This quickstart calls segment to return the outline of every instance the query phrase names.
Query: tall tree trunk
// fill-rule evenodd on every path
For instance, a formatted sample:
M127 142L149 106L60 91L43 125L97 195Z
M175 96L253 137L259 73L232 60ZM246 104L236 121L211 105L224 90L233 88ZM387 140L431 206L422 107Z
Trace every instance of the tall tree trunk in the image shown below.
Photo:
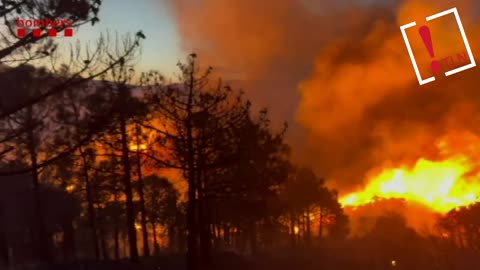
M180 230L180 228L179 231L177 233L177 251L180 252L185 252L186 248L186 235L184 230ZM176 227L179 228L178 226Z
M151 224L152 228L153 240L153 251L155 256L157 256L159 252L159 244L157 238L156 223L152 221Z
M117 215L114 221L114 256L115 260L119 260L120 256L120 231L119 224L120 220L118 216ZM114 191L114 203L117 204L118 202L118 195L117 191Z
M138 129L139 127L137 126L136 138L137 152L137 160L138 186L138 191L140 202L141 225L142 232L143 248L143 255L147 258L150 254L148 235L148 231L146 217L146 212L144 196L144 192L142 172L141 155L139 130Z
M73 261L75 258L75 242L74 229L73 222L70 220L65 220L62 225L63 229L63 247L64 261Z
M204 267L209 268L212 262L211 259L211 238L209 224L210 224L208 214L207 201L205 197L204 190L204 178L200 176L200 170L197 170L198 176L197 181L198 179L198 211L200 234L200 245L201 257L202 263Z
M320 213L319 222L319 230L318 235L319 233L319 239L322 239L323 233L324 212L322 208L320 208L320 211L319 215Z
M295 217L293 213L290 213L290 238L291 246L293 249L296 245L296 240L295 223Z
M127 89L121 86L120 93L123 105L121 109L119 124L121 136L122 154L122 164L124 176L124 184L126 200L126 211L127 229L129 244L130 258L132 262L138 262L139 258L137 246L137 240L135 224L135 215L133 203L133 195L131 179L131 171L129 155L128 139L127 130L127 125L125 117L124 110L126 106L126 94Z
M83 171L83 177L85 181L85 192L87 203L87 210L88 220L90 227L92 242L94 248L95 258L99 260L100 256L99 243L97 233L97 228L95 211L92 194L90 182L89 171L89 167L87 159L86 154L80 146L79 151L82 159Z
M213 246L214 250L218 250L220 246L221 242L220 237L220 228L218 224L212 224L211 227L212 227L211 232L212 230L211 235L212 233L214 241L214 245Z
M103 259L105 260L109 260L109 256L108 249L106 241L106 234L104 228L104 226L99 226L100 234L100 243L102 254Z
M300 216L301 228L301 232L302 234L300 240L302 243L302 245L305 245L306 239L306 219L305 212L302 212ZM300 238L300 233L299 236Z
M298 228L296 236L296 240L298 245L301 246L303 244L302 241L301 237L304 232L304 224L302 216L300 216L302 215L298 216L298 222L297 220L298 225L297 226Z
M122 239L123 241L123 250L124 258L128 258L129 256L129 251L128 253L129 246L128 242L129 242L128 236L128 232L127 234L123 235Z
M119 260L120 256L119 251L119 227L117 222L115 222L114 229L114 256L115 260Z
M306 245L309 246L311 245L311 222L310 217L311 211L310 213L310 209L308 206L306 214Z
M47 233L46 227L44 219L44 209L43 202L41 194L38 171L37 169L33 169L31 173L33 185L33 204L35 223L35 228L34 226L35 234L34 245L36 249L36 253L37 257L40 261L48 262L52 262L53 258L50 248L49 237ZM33 130L29 130L27 134L28 138L28 145L31 164L32 168L35 168L36 168L38 163L37 158L37 153L35 135L33 134ZM29 106L28 114L30 123L33 112Z
M231 246L232 242L231 244L231 235L229 226L225 224L224 226L223 224L223 230L224 236L223 234L224 245L227 246Z
M257 226L256 222L250 222L249 227L249 236L251 252L252 255L256 255L257 253Z
M190 78L188 87L189 95L188 93L187 112L186 127L187 167L188 191L187 214L187 230L188 234L187 239L187 270L197 270L197 264L196 260L197 256L197 204L196 197L197 189L195 176L193 139L192 128L192 112L193 100L195 66L193 61L189 72Z
M170 250L174 250L176 245L177 235L176 237L177 232L175 227L173 226L169 226L168 229L168 247Z
M4 212L3 207L4 206L0 205L0 268L3 266L8 267L10 263L9 256L9 247L6 234L5 231L4 225L3 225L5 221L4 218Z
M209 226L208 222L206 220L205 206L203 202L198 205L199 207L199 213L200 243L200 247L202 263L206 266L211 265L211 238Z

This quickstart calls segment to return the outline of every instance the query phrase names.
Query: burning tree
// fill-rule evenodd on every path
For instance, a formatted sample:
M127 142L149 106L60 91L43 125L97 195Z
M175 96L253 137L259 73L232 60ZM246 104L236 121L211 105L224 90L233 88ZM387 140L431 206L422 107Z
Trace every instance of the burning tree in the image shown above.
M450 211L444 216L438 220L438 225L441 230L444 237L456 246L460 248L467 249L480 250L480 244L478 240L480 239L480 203L476 203L471 205L459 207Z
M163 166L180 169L183 173L188 183L187 225L188 233L188 243L187 260L189 269L194 269L197 264L195 260L196 256L198 235L202 248L202 256L204 264L209 264L211 239L210 228L212 221L209 207L215 192L214 187L220 188L218 181L219 172L232 167L239 154L239 150L246 144L238 136L242 126L249 121L249 102L242 100L242 94L236 95L231 89L220 82L216 84L209 81L210 68L201 74L196 62L196 57L193 53L188 59L188 63L178 65L183 73L179 79L182 84L174 85L165 85L162 77L153 72L144 75L143 82L154 87L150 97L154 111L151 115L159 122L157 126L151 125L147 127L157 132L157 141L162 144L160 155L156 157ZM252 129L253 134L259 134L256 129Z
M295 168L291 173L287 181L282 185L281 194L282 201L285 209L285 215L289 223L290 235L292 244L294 247L299 237L302 233L307 246L311 244L312 232L312 220L318 221L318 238L320 239L327 234L334 237L346 237L348 234L348 220L337 198L337 192L326 187L324 179L317 177L315 173L310 169L306 168ZM314 213L317 212L318 216Z
M179 194L175 187L168 179L159 177L155 175L150 175L144 178L145 196L145 204L147 209L147 217L152 229L153 241L153 254L158 255L159 250L158 233L157 229L159 224L167 229L169 238L169 246L173 247L176 240L175 238L181 235L180 229L182 225L179 219L181 212L178 205L178 200Z
M234 91L220 81L216 84L209 80L211 68L202 72L198 65L195 54L191 54L186 64L178 64L182 72L178 84L167 85L163 77L156 72L144 73L143 81L149 90L148 96L152 107L150 123L138 123L156 134L152 147L154 151L152 157L162 167L167 167L181 170L188 184L187 219L188 242L187 261L188 269L195 269L198 246L200 242L202 265L211 265L212 238L219 238L218 231L223 230L224 235L232 233L234 229L246 239L250 239L251 249L255 250L258 234L257 230L262 223L266 224L274 218L270 213L269 204L276 198L278 185L285 179L290 165L288 159L289 148L284 142L286 127L276 134L271 128L267 110L260 111L258 119L251 115L250 103L243 99L243 93Z
M112 103L109 123L106 126L108 136L102 138L101 143L109 148L113 151L112 155L120 158L120 166L122 171L123 181L123 186L126 199L125 203L127 231L129 240L130 256L133 262L138 262L137 238L136 234L135 221L136 216L133 203L134 189L132 183L132 171L130 143L134 141L130 136L128 126L140 120L147 112L147 108L141 100L133 96L132 90L133 90L132 84L134 73L133 65L136 55L130 55L130 58L122 58L121 64L111 69L109 73L102 77L103 81L104 98ZM132 40L127 37L122 40L122 44L117 46L124 49L129 48L136 43L138 43L138 39ZM145 253L148 257L148 244L144 233L144 240ZM144 232L146 232L146 222L144 218L143 223ZM116 52L116 56L121 55L122 50Z

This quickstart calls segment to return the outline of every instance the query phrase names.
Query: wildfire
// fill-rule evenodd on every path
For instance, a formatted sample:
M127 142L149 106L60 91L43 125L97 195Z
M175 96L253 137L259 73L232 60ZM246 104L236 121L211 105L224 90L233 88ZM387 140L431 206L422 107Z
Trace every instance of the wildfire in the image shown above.
M139 149L140 151L145 150L148 148L147 145L148 144L143 143L137 146L137 144L131 144L129 147L131 151L137 151Z
M354 207L372 203L380 199L390 199L399 198L404 199L408 202L413 202L418 203L427 207L438 213L445 213L457 207L471 204L480 200L480 182L477 174L475 174L476 156L470 151L453 155L453 151L447 148L455 143L442 140L437 145L438 149L444 154L450 155L450 157L437 161L430 160L425 158L419 158L413 166L401 166L384 168L374 175L363 190L346 195L340 199L341 205ZM467 142L466 147L470 147Z

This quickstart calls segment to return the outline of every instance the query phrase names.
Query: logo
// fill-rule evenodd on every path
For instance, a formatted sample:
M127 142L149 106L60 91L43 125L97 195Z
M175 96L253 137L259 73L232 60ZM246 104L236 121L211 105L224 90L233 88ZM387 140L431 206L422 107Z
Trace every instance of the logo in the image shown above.
M476 65L469 43L467 38L458 12L456 8L452 8L425 18L427 22L450 14L454 14L461 36L463 40L466 52L463 54L457 54L458 62L467 63L464 65L445 72L445 76L449 76L471 68L475 67ZM400 27L414 70L417 78L420 85L422 85L435 81L435 77L431 77L423 79L419 71L419 69L414 56L405 30L412 27L416 26L416 22L411 22ZM420 26L419 33L432 59L435 58L429 26ZM442 68L440 61L433 59L431 63L431 68L434 73L440 72ZM450 64L454 64L454 57L452 56L442 59L444 66L450 67Z
M25 20L18 18L17 21L17 36L21 38L26 36L28 31L32 32L33 37L41 37L45 35L52 37L57 37L58 33L57 27L64 28L63 36L68 37L73 37L73 20L57 20L43 19L39 20L33 19L29 19Z

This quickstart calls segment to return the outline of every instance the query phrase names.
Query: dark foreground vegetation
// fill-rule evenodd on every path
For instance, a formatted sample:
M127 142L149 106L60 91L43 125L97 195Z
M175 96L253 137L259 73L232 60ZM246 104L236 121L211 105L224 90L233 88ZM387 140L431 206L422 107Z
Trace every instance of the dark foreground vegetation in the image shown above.
M292 164L289 157L290 149L284 139L288 128L269 121L268 109L254 110L245 96L216 77L211 68L201 65L195 54L189 55L185 62L179 64L180 75L170 81L157 72L136 72L140 44L147 37L140 31L132 36L112 39L101 37L95 46L77 46L62 55L58 44L46 36L35 37L31 34L20 38L15 35L15 20L19 15L35 19L72 19L77 28L86 23L96 24L101 0L2 1L0 13L4 16L7 30L3 33L0 50L0 269L275 269L446 269L480 269L473 258L477 257L480 225L475 206L453 211L439 222L439 230L428 236L421 236L407 226L401 217L390 215L372 221L371 230L356 238L349 238L349 221L338 201L337 192L326 187L324 181L310 169Z

